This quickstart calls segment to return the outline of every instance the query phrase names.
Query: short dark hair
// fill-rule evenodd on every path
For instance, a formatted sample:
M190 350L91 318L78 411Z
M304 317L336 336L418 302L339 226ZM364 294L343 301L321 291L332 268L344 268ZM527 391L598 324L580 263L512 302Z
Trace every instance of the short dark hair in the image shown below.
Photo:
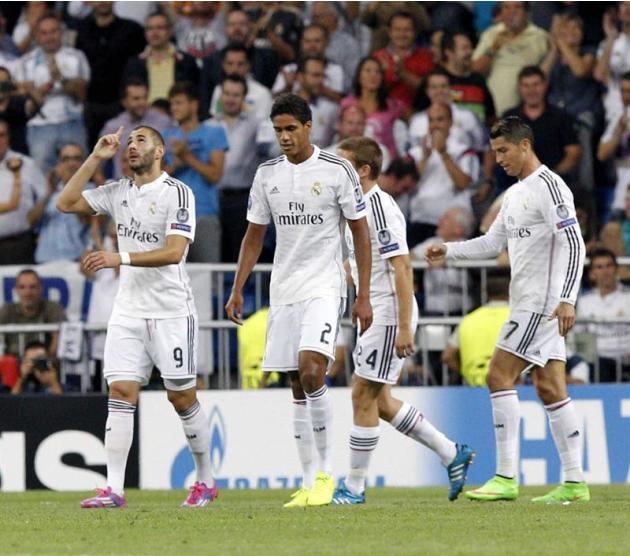
M387 22L387 27L390 28L393 22L395 18L403 18L411 20L414 28L417 32L417 23L415 19L412 14L406 11L401 10L397 11L390 16Z
M154 143L159 144L157 145L165 146L164 140L160 132L156 129L150 126L144 125L140 125L131 130L131 132L138 131L136 130L144 129L148 130L153 139Z
M285 114L295 117L300 123L305 124L310 121L312 121L312 112L307 102L301 97L292 93L286 93L277 97L272 106L270 117L273 120L276 116Z
M463 31L459 30L453 31L444 31L442 36L440 40L440 49L443 55L446 50L454 51L455 47L455 38L458 36L464 36L470 39L469 35Z
M122 94L123 98L127 95L128 89L130 87L143 87L148 89L148 81L144 80L137 77L132 77L127 80L124 83Z
M545 74L540 67L531 65L532 66L526 66L521 69L518 75L518 79L519 83L522 79L529 77L536 76L540 77L544 81L548 80Z
M311 24L305 26L302 32L302 37L308 29L317 29L321 31L324 35L327 41L329 37L329 33L327 29L322 25L318 23L309 23Z
M409 174L414 181L418 181L420 176L415 161L409 157L403 158L394 158L384 173L393 175L397 179L401 179Z
M227 81L231 81L232 82L241 84L243 88L244 96L246 96L248 92L248 88L246 79L240 75L236 74L229 74L225 76L223 83Z
M249 57L250 53L247 47L243 43L231 42L221 50L221 60L224 61L226 56L229 52L240 52L244 53L249 62Z
M589 253L590 265L592 268L593 262L596 258L608 258L612 260L616 268L618 265L617 259L615 254L611 250L601 247L599 247L594 249Z
M366 137L349 137L338 144L337 148L352 153L353 159L357 167L368 165L370 166L370 179L374 180L377 179L381 172L383 155L379 145L373 139Z
M175 82L170 89L168 95L169 100L176 96L181 95L185 95L189 101L199 101L199 94L196 87L192 84L188 82Z
M306 71L306 67L309 61L316 61L322 63L325 67L327 63L325 58L322 56L306 56L299 59L297 66L297 73L303 73Z
M167 22L169 29L173 29L173 22L169 16L162 12L159 11L152 13L145 18L145 27L150 19L156 17L160 17L164 18Z
M15 283L16 281L16 284L20 277L24 276L25 275L31 275L35 276L39 283L42 284L42 282L41 278L37 272L37 271L31 268L27 268L22 270L16 275Z
M508 141L514 144L519 144L522 140L527 139L533 147L534 143L534 136L531 128L517 116L508 116L497 121L492 127L490 133L490 139L496 139L500 137L504 137Z
M47 348L46 344L43 342L39 340L34 340L29 342L25 345L23 353L26 353L28 350L33 349L42 349L46 350Z

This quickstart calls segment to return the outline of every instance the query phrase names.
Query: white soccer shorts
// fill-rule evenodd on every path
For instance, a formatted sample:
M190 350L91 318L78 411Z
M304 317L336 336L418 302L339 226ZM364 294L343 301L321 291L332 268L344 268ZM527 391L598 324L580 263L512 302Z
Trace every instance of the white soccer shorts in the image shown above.
M128 380L139 382L144 386L148 383L153 366L158 368L166 388L170 390L184 390L195 386L197 356L198 324L196 315L164 319L145 319L116 315L111 317L108 324L104 355L104 375L110 385L113 381Z
M497 344L498 348L513 354L537 366L544 367L549 360L555 360L566 361L565 339L560 335L557 320L547 320L549 316L525 311L512 311L508 319L502 327Z
M262 367L264 371L272 371L285 372L298 370L299 366L299 351L313 351L325 355L329 361L329 366L334 362L337 335L341 319L345 309L345 298L327 298L317 297L287 305L272 306L269 313L267 327L265 356Z

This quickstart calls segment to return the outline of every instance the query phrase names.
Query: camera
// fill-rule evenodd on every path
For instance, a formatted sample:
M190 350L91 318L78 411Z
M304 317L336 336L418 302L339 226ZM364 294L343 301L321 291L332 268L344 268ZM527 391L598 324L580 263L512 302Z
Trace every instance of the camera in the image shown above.
M50 370L51 366L49 360L43 357L39 357L41 358L37 358L33 359L33 369L35 370L42 371L46 371Z

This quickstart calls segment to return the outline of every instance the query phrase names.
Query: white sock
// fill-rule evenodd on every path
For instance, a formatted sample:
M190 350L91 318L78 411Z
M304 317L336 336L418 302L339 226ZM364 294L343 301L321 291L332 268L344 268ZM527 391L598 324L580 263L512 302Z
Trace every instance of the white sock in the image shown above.
M490 394L495 430L496 454L496 474L509 478L517 477L518 461L518 448L520 417L520 407L516 390L502 390Z
M457 450L456 444L433 426L417 409L405 401L399 411L391 421L391 425L400 432L410 437L426 446L438 454L442 462L445 466L451 463L455 457Z
M115 399L108 399L108 415L105 432L105 444L107 468L107 483L113 492L120 495L124 495L124 484L126 465L133 438L134 415L136 406L128 402Z
M574 405L570 397L558 402L545 406L549 420L551 430L560 458L564 481L573 482L584 482L584 477L582 467L582 440Z
M293 399L293 417L294 433L303 474L303 487L310 489L313 485L315 472L314 463L314 442L312 426L306 400Z
M379 427L364 427L353 425L350 432L350 470L345 482L346 486L351 493L358 495L364 492L367 472L372 454L378 443L380 431Z
M310 414L313 433L314 441L319 458L319 470L331 475L332 469L331 459L332 445L332 405L327 386L325 385L316 391L306 395L308 409Z
M203 410L197 399L188 409L178 414L181 420L186 438L195 463L196 471L196 481L203 483L209 487L214 486L214 480L212 474L212 470L209 447L210 439L210 434L207 416Z

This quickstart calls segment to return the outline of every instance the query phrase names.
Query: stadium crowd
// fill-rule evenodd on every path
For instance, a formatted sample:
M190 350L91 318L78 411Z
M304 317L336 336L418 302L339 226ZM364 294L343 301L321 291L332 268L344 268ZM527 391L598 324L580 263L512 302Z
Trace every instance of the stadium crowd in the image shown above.
M408 222L408 246L420 261L426 243L471 238L487 230L498 210L502 193L514 182L495 162L488 140L488 128L501 115L517 115L532 127L539 160L564 178L573 193L584 240L593 257L584 287L592 289L577 302L577 318L622 317L629 306L622 281L630 278L628 270L618 266L617 257L630 256L630 2L0 2L0 265L76 261L93 247L115 249L115 237L105 219L64 214L55 209L57 196L99 138L123 126L122 145L133 128L144 124L161 131L167 144L166 171L191 187L196 197L197 235L188 255L188 262L235 262L245 229L249 190L258 164L280 153L269 118L272 100L290 90L307 100L313 113L312 142L329 151L348 136L365 135L378 141L385 159L379 185L395 198ZM423 315L464 315L480 304L479 275L459 268L430 269L417 276L417 292ZM602 372L574 373L577 380L630 380L630 324L598 324L582 328L595 336ZM60 322L64 310L42 298L41 283L36 272L19 273L16 283L17 302L0 308L0 324ZM5 338L4 372L2 382L21 393L25 364L6 362L25 353ZM453 370L470 368L470 361L456 361L466 353L465 324L449 342L442 360ZM92 188L130 173L122 151L92 176ZM56 334L44 343L26 342L27 350L55 360ZM114 271L94 282L94 296L110 299ZM91 317L95 323L108 311L102 299ZM29 384L31 388L58 393L62 387ZM505 317L503 310L491 312L499 326ZM477 374L466 383L482 384Z

